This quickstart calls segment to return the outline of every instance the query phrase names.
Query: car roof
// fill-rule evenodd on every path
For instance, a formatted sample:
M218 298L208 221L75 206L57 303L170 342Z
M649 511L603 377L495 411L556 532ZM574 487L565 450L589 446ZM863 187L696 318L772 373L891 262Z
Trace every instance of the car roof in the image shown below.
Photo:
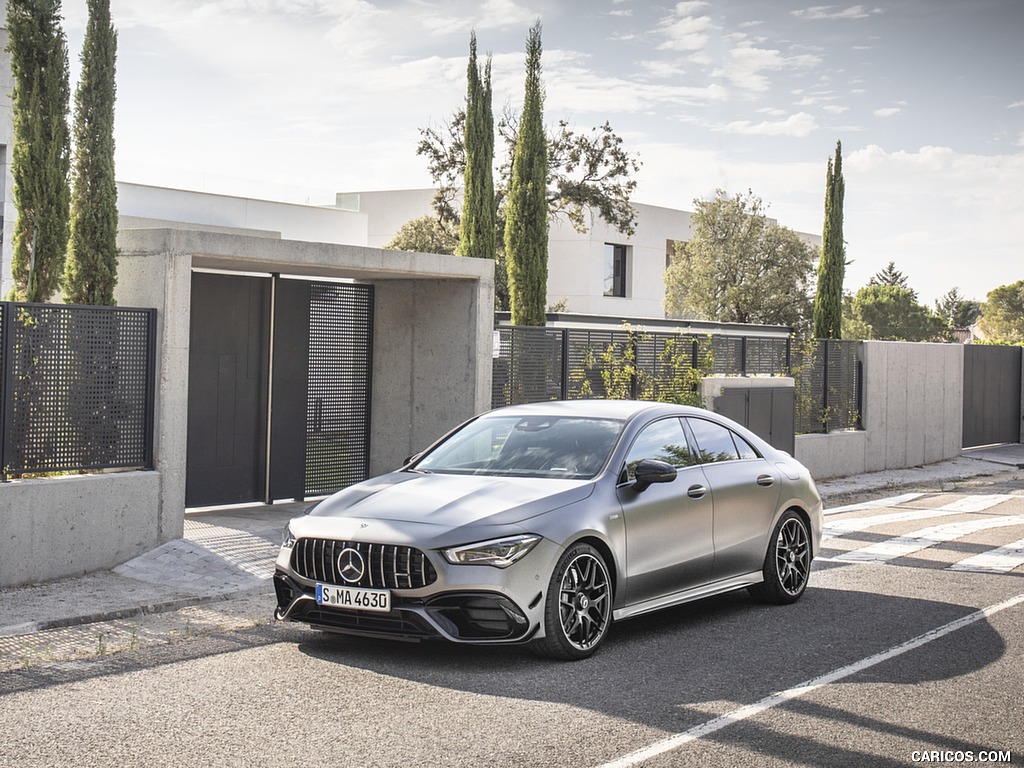
M581 399L561 401L545 401L504 407L490 411L485 416L507 415L518 416L536 415L541 416L566 416L619 419L627 421L641 413L660 411L684 414L702 412L693 407L646 401L599 399Z

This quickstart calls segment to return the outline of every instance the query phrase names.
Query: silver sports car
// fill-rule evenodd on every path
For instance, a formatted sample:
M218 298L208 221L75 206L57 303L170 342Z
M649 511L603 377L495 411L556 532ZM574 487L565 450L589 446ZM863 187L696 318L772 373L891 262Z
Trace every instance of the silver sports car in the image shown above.
M578 660L595 653L613 621L744 587L759 600L781 604L797 601L807 586L812 558L820 543L822 504L813 480L801 464L728 419L700 409L649 402L584 400L540 403L497 409L465 422L398 470L344 489L290 522L276 565L277 617L343 633L417 640L439 638L458 643L528 643L541 655Z

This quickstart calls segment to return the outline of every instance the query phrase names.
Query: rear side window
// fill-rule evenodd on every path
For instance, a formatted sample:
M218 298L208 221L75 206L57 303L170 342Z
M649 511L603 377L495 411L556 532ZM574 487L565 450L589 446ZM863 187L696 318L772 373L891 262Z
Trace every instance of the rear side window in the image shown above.
M697 446L697 453L700 463L710 463L736 460L740 458L740 454L733 440L733 433L724 426L702 419L692 418L687 420L696 440ZM749 445L745 446L751 450Z

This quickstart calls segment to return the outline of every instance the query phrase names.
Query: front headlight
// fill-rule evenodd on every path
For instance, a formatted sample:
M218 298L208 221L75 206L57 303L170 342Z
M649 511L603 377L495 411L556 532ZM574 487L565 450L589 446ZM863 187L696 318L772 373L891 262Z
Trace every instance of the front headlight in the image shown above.
M283 536L282 547L287 549L293 547L296 541L296 538L293 533L289 524L285 529Z
M488 565L500 568L506 568L523 557L532 550L542 537L532 534L525 534L444 549L442 553L449 563L460 565Z

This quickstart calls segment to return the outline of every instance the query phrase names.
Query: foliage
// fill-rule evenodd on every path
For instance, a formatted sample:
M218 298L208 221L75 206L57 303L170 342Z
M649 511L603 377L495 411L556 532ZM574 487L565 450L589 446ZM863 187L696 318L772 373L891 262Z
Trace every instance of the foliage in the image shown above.
M837 141L834 160L830 158L827 165L825 203L825 215L823 229L821 257L818 268L818 278L813 317L815 338L842 338L842 296L846 257L843 236L843 211L845 184L842 172L841 143Z
M953 330L971 328L978 319L981 313L980 304L975 301L964 299L959 292L958 288L953 288L940 299L935 302L935 313L944 324L943 337L946 341L953 341Z
M547 283L548 212L546 190L547 168L547 148L543 125L543 87L541 81L541 26L538 21L530 30L527 43L526 78L522 118L512 162L512 174L508 191L505 231L505 247L508 271L511 320L514 325L543 326L546 322L545 310Z
M7 7L8 48L13 76L12 104L14 136L11 166L14 202L18 215L13 234L12 299L35 302L47 301L58 288L63 272L68 240L70 144L67 116L70 95L67 43L61 25L61 0L9 0Z
M708 336L699 339L681 335L663 339L661 350L653 356L654 365L641 365L638 360L642 349L649 354L657 346L655 336L635 330L626 322L626 338L621 341L613 341L599 352L591 349L583 356L581 368L570 372L570 380L581 398L595 397L589 374L596 369L599 373L605 399L636 399L690 405L703 408L700 386L702 380L714 371L714 357L712 337Z
M855 353L851 354L856 342L837 340L791 337L791 362L789 374L794 379L796 427L798 434L817 433L856 428L860 420L853 389L847 384L836 384L832 374L846 370L847 376L839 375L839 379L849 381L849 366L856 366ZM827 378L828 382L827 390L822 386ZM825 373L826 367L830 375L826 377Z
M114 112L116 88L115 75L117 36L111 22L109 0L88 0L89 18L81 58L82 72L75 96L73 187L70 214L70 238L64 277L64 300L69 303L113 305L118 256L117 241L118 220L117 195L114 167Z
M721 189L712 201L694 200L696 211L691 215L692 240L676 245L675 253L666 275L666 315L723 322L776 324L803 327L809 318L811 305L808 289L813 267L814 251L793 232L768 220L764 213L761 199L751 192L729 198Z
M1011 344L1024 344L1024 280L1011 284L998 287L988 293L986 300L981 308L982 316L979 322L981 329L990 341Z
M491 63L489 59L482 73L477 62L476 38L475 33L471 35L470 56L467 71L467 93L464 129L464 152L466 160L463 177L464 197L459 232L459 244L456 252L463 256L494 259L496 252L496 218L493 178L494 134L492 108Z
M401 226L393 239L383 246L387 249L425 253L446 254L454 254L459 242L457 234L448 226L434 216L426 216L407 222Z
M910 292L912 298L916 301L917 297L917 293L910 288L907 277L900 270L896 269L894 261L890 261L885 269L881 270L869 279L868 285L893 286L901 288Z
M849 305L852 321L850 325L866 330L862 338L878 340L925 341L937 338L943 330L942 321L927 308L916 301L916 294L911 290L896 284L875 284L865 285L854 295Z
M546 134L547 160L546 188L549 217L565 216L579 233L588 231L588 217L594 214L625 235L634 234L636 213L629 200L637 185L633 177L642 167L638 157L624 148L623 142L608 122L587 132L580 132L572 128L564 118ZM434 199L435 212L446 221L458 225L460 216L455 204L467 165L466 134L466 112L460 109L442 126L423 128L416 153L426 157L429 172L437 188ZM496 231L504 230L504 206L511 180L512 160L520 129L520 117L507 108L498 123L498 131L506 148L499 165L495 188Z

